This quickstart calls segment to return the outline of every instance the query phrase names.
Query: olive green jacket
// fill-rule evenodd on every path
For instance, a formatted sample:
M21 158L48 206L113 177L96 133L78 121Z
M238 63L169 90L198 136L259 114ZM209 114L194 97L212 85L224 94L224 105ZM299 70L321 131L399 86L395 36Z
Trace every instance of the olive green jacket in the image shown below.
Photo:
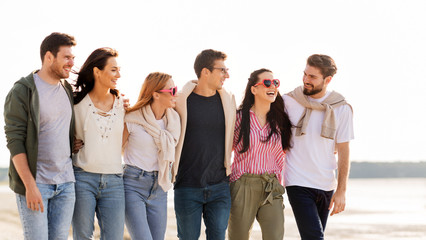
M39 98L33 76L38 70L31 73L26 77L23 77L18 81L14 85L6 97L4 109L5 132L7 141L7 146L10 152L9 181L10 188L16 193L25 195L25 187L14 166L12 159L16 154L25 153L27 156L28 164L33 177L36 179L38 149L39 117ZM66 80L60 80L66 91L72 107L73 105L73 93L71 85ZM72 118L70 124L70 129L69 136L71 153L72 149L75 128L74 117L74 111L72 108Z

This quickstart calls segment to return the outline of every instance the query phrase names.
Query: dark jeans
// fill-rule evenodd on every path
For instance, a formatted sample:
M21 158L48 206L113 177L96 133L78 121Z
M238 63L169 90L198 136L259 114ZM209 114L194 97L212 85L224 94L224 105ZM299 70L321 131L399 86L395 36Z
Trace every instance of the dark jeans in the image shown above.
M197 188L181 187L174 190L174 198L178 235L179 239L184 240L198 240L200 235L201 221L201 215L206 226L206 240L225 240L225 233L227 228L231 205L231 201L229 183L225 182L218 184L209 186L202 188Z
M287 187L286 186L288 198L292 208L296 221L300 235L302 240L324 240L324 232L329 212L328 208L334 191L325 191L311 188L296 186L291 186Z

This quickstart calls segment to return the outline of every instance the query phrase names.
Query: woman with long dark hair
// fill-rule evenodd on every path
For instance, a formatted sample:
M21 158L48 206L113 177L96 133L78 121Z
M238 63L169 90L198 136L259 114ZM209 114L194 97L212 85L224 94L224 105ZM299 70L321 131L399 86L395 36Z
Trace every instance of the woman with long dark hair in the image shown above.
M92 52L79 71L75 86L74 103L76 126L76 139L81 139L85 145L73 157L74 172L76 181L75 187L76 200L72 224L74 239L93 239L94 218L95 212L100 227L101 239L122 239L124 231L124 214L125 204L122 172L121 151L125 112L122 99L116 89L117 80L120 76L120 69L116 60L118 54L116 50L109 48L100 48Z
M244 99L237 111L234 139L234 160L232 166L232 172L230 176L232 201L228 233L230 240L241 239L249 239L250 231L255 217L261 227L263 239L273 240L278 239L282 240L284 235L284 210L283 199L284 189L282 179L282 173L284 166L285 151L290 148L291 132L291 123L284 109L284 102L278 90L281 81L273 78L273 73L267 69L260 69L251 73L245 92Z
M173 185L168 175L175 156L175 150L180 134L180 119L178 114L174 109L176 102L177 89L170 75L154 71L147 76L142 86L137 103L127 111L123 136L124 154L124 183L126 207L125 214L125 221L132 240L164 240L167 224L167 192Z

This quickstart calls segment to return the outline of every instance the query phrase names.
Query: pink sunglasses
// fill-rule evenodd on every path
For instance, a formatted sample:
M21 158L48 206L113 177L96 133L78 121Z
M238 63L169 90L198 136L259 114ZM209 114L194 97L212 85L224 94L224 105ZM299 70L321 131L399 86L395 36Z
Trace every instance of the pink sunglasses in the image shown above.
M173 87L169 89L164 89L158 91L160 92L167 92L171 93L172 96L175 96L177 93L177 86Z
M280 86L280 81L277 79L265 79L260 82L254 85L254 86L263 85L267 88L270 88L272 84L277 88Z

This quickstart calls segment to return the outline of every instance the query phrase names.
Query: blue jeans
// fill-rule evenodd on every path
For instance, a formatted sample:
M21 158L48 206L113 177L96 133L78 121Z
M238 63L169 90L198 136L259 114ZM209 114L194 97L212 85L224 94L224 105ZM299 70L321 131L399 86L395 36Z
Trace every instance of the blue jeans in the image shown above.
M325 191L318 189L296 186L286 187L288 196L296 221L300 235L303 240L324 240L324 232L329 212L328 208L334 191Z
M124 213L125 205L123 181L122 174L99 174L86 172L80 168L74 167L74 171L76 180L76 200L73 219L72 218L73 234L73 238L78 240L83 239L92 239L94 228L94 218L95 212L100 227L101 239L111 240L123 239L124 229Z
M124 178L123 176L125 195L125 200L126 204L125 209L125 219L126 225L132 240L164 240L167 224L167 193L158 184L158 172L148 172L133 166L126 165L124 169Z
M229 183L225 182L218 184L209 186L202 188L197 188L181 187L174 190L174 197L176 218L177 222L178 238L182 240L198 240L200 235L201 221L201 215L206 226L206 240L224 240L229 218L231 205L231 201Z
M45 239L68 239L69 231L71 224L75 200L75 190L73 181L68 183L58 184L43 184L37 183L37 187L38 187L42 197L44 208L43 214L41 211L33 211L27 207L26 197L24 195L16 194L17 205L23 228L24 236L26 240L32 239L36 240Z

